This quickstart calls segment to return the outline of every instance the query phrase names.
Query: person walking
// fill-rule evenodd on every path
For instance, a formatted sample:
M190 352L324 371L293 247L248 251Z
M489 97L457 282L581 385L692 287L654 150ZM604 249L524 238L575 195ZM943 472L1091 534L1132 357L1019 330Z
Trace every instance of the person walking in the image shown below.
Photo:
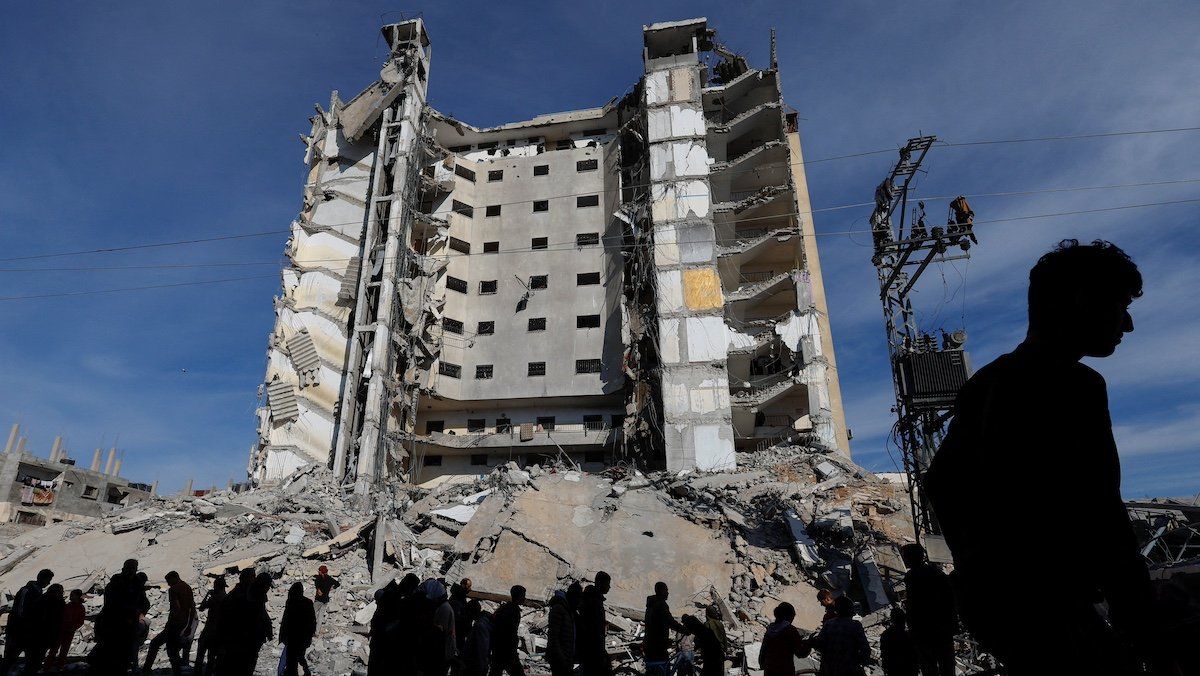
M823 623L821 628L811 642L811 646L820 652L821 658L819 676L865 676L865 666L870 658L870 647L864 630L860 622L854 619L853 601L843 595L834 601L835 617Z
M279 629L279 642L285 646L283 657L285 676L298 676L298 667L302 666L305 676L310 676L310 670L306 658L306 653L311 644L316 632L316 620L314 602L305 596L302 583L296 582L290 587Z
M214 579L212 587L205 595L199 606L199 610L207 612L204 625L199 635L193 673L199 676L205 676L210 673L215 662L215 649L214 640L219 634L221 621L220 616L220 608L226 596L226 589L227 583L223 575ZM205 658L208 657L208 667L206 672Z
M35 616L28 639L25 664L20 672L23 676L37 674L41 669L51 648L56 642L62 626L65 607L64 588L59 584L51 584L38 600L35 610Z
M666 676L669 670L671 639L670 632L673 630L680 633L685 633L685 628L671 614L668 603L669 589L665 582L660 581L655 584L653 595L647 597L645 619L645 636L643 642L643 654L647 676L657 673Z
M954 583L960 616L982 648L998 658L1011 674L1084 673L1099 676L1135 674L1139 657L1153 658L1159 631L1148 571L1121 494L1121 471L1104 378L1080 360L1109 357L1134 327L1128 308L1143 292L1142 274L1127 254L1110 242L1065 240L1036 262L1029 274L1027 335L1018 347L975 372L958 392L953 421L927 472L922 486L955 561ZM1056 580L1053 612L1029 612L1028 591L1045 585L1043 572L1029 562L1031 551L1044 561L1084 561L1088 564ZM1044 516L1039 504L1048 493L1089 518L1069 530L1027 528ZM1096 613L1100 599L1108 605L1107 619Z
M489 676L499 676L503 673L513 676L525 676L525 671L520 659L518 634L521 615L520 606L526 601L526 589L520 585L515 585L510 590L510 600L499 607L493 618L491 640L491 654Z
M7 674L18 658L23 653L29 661L32 644L36 641L37 615L42 595L53 579L55 573L48 569L42 569L34 579L27 582L16 594L7 620L5 650L3 658L0 662L0 674Z
M464 578L457 583L451 586L449 603L454 613L455 621L455 629L456 648L460 653L470 628L467 623L466 610L469 594L472 588L472 581L468 578Z
M568 603L567 596L563 591L555 591L549 605L547 629L547 642L545 656L550 668L551 676L570 676L573 672L575 652L575 619L574 614Z
M577 654L582 668L583 676L611 676L612 668L606 645L607 623L605 606L606 594L611 590L611 577L606 571L599 571L595 576L593 584L585 587L580 604L577 637Z
M382 590L382 606L377 606L376 617L372 618L368 667L368 676L396 675L405 676L416 673L418 669L414 648L416 644L415 630L416 608L418 601L415 592L421 580L414 574L408 573L397 586L394 581Z
M168 586L169 611L166 625L150 642L142 669L145 672L150 673L159 650L165 643L173 676L180 676L185 660L182 655L186 639L190 643L189 634L193 629L196 618L196 611L193 592L190 586L184 582L176 571L170 571L165 576Z
M340 580L330 575L327 566L321 565L313 579L314 589L313 603L316 615L318 632L322 631L327 606L331 597L331 591L340 587Z
M934 564L928 561L926 552L920 544L910 543L901 547L901 557L907 569L904 579L906 595L904 605L911 639L917 655L922 676L955 676L954 639L957 628L957 619L952 587L948 576Z
M243 571L239 582L228 595L222 605L221 616L224 631L220 634L219 671L220 676L251 676L255 671L261 646L274 637L272 622L266 608L267 596L272 585L271 577L266 572L255 576L253 569Z
M725 649L716 635L707 625L692 615L684 614L680 620L687 633L693 637L695 645L695 649L699 651L701 662L700 676L724 676L725 670Z
M709 604L705 610L706 618L705 625L713 634L720 645L723 654L728 654L730 646L723 622L719 607L715 604Z
M84 623L86 613L83 601L83 592L79 589L75 589L70 592L70 601L64 606L63 617L56 639L49 652L44 663L44 670L62 670L65 666L68 655L76 633Z
M782 602L773 610L774 622L767 627L760 649L758 659L759 668L763 670L765 676L795 676L796 672L794 659L806 657L811 653L808 643L793 624L796 614L795 608L790 603Z
M490 662L489 658L492 623L492 614L483 610L479 600L472 599L467 605L466 612L471 620L471 626L464 643L464 648L461 655L463 667L463 676L487 676Z

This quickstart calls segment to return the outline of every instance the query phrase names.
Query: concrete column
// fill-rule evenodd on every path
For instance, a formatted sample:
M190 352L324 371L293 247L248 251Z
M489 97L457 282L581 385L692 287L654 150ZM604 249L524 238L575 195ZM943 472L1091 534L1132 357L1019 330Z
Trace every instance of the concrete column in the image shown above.
M4 453L6 454L10 453L13 449L19 434L19 424L14 424L11 429L5 446Z
M100 448L95 448L94 454L90 469L93 472L98 472L100 467L101 459L101 452L102 452Z
M183 494L186 496L191 496L193 492L193 480L189 478L183 490Z
M116 451L115 446L109 450L106 462L104 472L105 475L109 475L111 474L115 459Z
M118 458L115 463L113 470L113 477L119 477L120 475L121 467L123 462L123 458Z
M18 455L24 454L26 451L27 437L21 437L18 442L17 446L16 451Z
M56 462L59 460L62 443L62 436L56 436L52 445L49 458L50 462Z
M157 496L158 480L155 480L152 485L150 491L150 495L152 496Z

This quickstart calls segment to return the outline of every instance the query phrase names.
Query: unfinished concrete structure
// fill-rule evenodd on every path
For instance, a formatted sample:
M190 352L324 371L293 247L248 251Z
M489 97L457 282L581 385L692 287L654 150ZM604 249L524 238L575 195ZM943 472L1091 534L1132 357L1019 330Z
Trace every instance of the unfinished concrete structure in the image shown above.
M27 449L27 439L20 434L20 425L14 424L10 430L0 463L0 523L16 523L28 526L40 526L55 522L68 521L98 516L148 499L154 493L154 486L132 482L119 476L122 462L115 447L105 453L99 448L95 449L89 469L77 466L64 447L61 435L55 438L48 457L38 457ZM101 469L102 458L106 458Z
M251 452L251 475L268 482L311 462L326 464L361 496L387 476L418 482L444 474L481 473L500 463L556 458L591 469L625 458L653 467L718 469L736 464L736 454L790 440L849 452L795 116L784 106L775 65L759 71L720 45L703 18L645 26L644 75L629 94L597 108L558 113L483 129L439 113L425 104L431 61L430 40L420 19L383 27L391 52L376 82L345 103L335 93L328 111L319 108L305 146L308 172L303 211L294 222L270 346L258 442Z

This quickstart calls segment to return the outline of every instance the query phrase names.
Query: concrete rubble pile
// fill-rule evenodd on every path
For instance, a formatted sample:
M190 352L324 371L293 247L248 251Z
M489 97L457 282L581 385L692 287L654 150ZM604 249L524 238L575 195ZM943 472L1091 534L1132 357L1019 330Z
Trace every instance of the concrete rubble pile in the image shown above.
M599 569L611 573L609 644L614 657L628 657L627 646L639 642L646 597L660 579L670 585L673 613L700 615L710 603L719 607L732 642L743 645L752 659L775 604L785 600L798 608L797 627L811 631L819 626L823 612L815 597L819 589L835 589L857 600L873 643L878 639L889 602L903 586L898 547L912 539L912 524L903 487L883 481L840 456L785 446L750 456L740 468L719 472L644 473L618 466L594 475L566 467L503 465L484 476L446 476L418 487L390 485L389 502L364 513L344 500L325 468L303 468L272 487L237 493L222 491L201 497L161 497L91 521L58 524L20 535L4 546L0 585L9 597L44 566L56 570L55 582L92 592L88 611L98 611L102 586L127 557L137 558L154 584L169 570L178 570L200 599L214 577L252 567L277 579L269 610L277 624L289 585L300 580L312 594L311 577L322 562L341 582L309 657L315 673L347 674L366 670L366 627L374 610L373 590L407 573L473 581L473 595L492 608L516 583L527 587L531 606L523 618L523 645L533 671L548 671L540 653L545 649L546 601L575 580L588 584ZM166 586L152 592L151 626L156 630L166 620ZM258 673L274 673L280 647L273 644L262 650ZM75 647L76 654L91 648L90 622ZM379 546L383 563L371 571Z

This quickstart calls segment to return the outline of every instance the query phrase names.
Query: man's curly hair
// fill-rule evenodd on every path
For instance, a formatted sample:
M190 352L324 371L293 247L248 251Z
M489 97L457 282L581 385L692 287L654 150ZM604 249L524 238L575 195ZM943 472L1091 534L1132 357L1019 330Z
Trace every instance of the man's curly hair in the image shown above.
M1051 251L1043 255L1031 270L1028 297L1030 324L1041 324L1053 322L1071 296L1081 290L1097 296L1113 298L1141 297L1143 288L1143 279L1135 263L1125 251L1108 241L1096 240L1089 244L1081 244L1077 239L1064 239Z

